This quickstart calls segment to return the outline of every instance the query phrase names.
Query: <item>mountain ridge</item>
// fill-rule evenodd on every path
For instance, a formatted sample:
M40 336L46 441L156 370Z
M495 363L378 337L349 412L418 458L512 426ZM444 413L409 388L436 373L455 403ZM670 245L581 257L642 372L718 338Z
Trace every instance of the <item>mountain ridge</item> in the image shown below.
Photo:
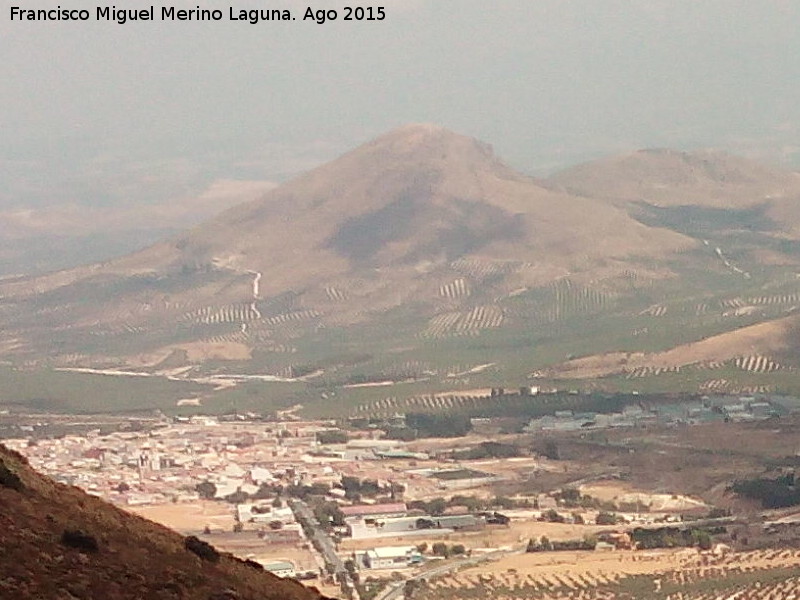
M650 150L586 165L549 179L536 179L512 170L483 142L432 125L410 125L390 132L170 240L119 259L44 276L0 281L0 346L6 359L19 364L104 368L124 366L153 369L203 366L224 372L226 364L291 380L295 374L346 373L358 368L341 363L340 355L370 355L374 369L386 369L388 348L404 348L406 363L415 363L414 349L430 353L449 340L461 348L480 348L473 338L489 339L487 355L475 358L478 365L514 347L526 347L536 360L557 364L561 355L590 355L642 345L660 352L673 337L677 346L701 337L784 316L794 305L794 270L800 266L800 204L793 201L797 176L726 155ZM599 317L609 322L592 353L579 340L555 357L537 348L555 346L567 330L576 334ZM651 318L678 309L678 329L666 331ZM773 305L750 298L771 289L784 290ZM784 189L784 199L766 198L766 190ZM680 203L707 193L712 195L687 207ZM726 205L720 204L728 189L738 190ZM795 211L799 219L777 220ZM597 181L592 190L579 187ZM524 366L527 373L542 365Z
M800 173L763 164L718 150L679 151L665 148L639 150L633 153L611 156L573 166L552 175L546 181L555 187L572 193L621 202L643 201L659 206L699 205L717 208L737 209L748 208L760 202L800 198Z
M299 272L298 255L313 252L316 268L306 266L307 277L285 277L278 286L302 285L326 272L345 273L361 242L362 252L375 254L379 264L420 256L420 261L446 262L474 252L469 243L479 244L492 257L509 232L513 241L522 241L521 229L531 230L536 238L527 248L532 252L548 251L562 262L571 262L565 255L578 252L588 255L648 253L648 245L658 245L654 252L690 247L692 242L670 232L652 232L617 209L547 189L539 180L516 173L495 157L489 145L431 125L413 125L397 129L287 183L258 199L230 209L172 241L161 243L120 259L39 278L45 288L59 285L59 280L77 279L88 275L145 272L215 263L244 270L260 270L277 263L288 266L284 271ZM416 225L425 229L426 241L409 243L402 231L393 231L384 239L369 239L367 229L386 232L393 217L402 222L417 214ZM585 229L603 227L606 237L599 239L605 250L601 250ZM274 244L265 244L259 231L267 229L280 237ZM292 224L291 246L279 235L287 222ZM445 238L444 252L434 246L432 238L443 233ZM479 227L487 221L501 221L501 226ZM468 208L482 207L471 221ZM309 244L303 238L322 232ZM448 219L455 220L459 227L447 227ZM447 234L455 238L447 249ZM573 238L571 244L564 244L563 237ZM263 255L265 247L270 251L268 261Z

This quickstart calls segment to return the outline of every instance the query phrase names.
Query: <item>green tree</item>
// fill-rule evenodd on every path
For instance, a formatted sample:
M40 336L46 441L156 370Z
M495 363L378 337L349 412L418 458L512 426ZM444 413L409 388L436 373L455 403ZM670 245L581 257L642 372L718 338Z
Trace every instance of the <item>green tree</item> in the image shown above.
M427 509L429 513L433 516L441 516L445 511L447 507L447 502L442 498L435 498L427 503Z
M248 501L249 495L245 492L239 489L237 491L225 497L226 501L232 504L242 504Z
M449 549L446 543L440 542L435 542L432 547L432 553L436 556L446 557L445 558L449 557Z
M356 573L356 566L355 562L351 559L348 559L343 562L345 570L352 576Z
M204 481L197 484L195 488L201 498L209 500L215 498L217 491L216 485L209 481Z
M552 460L560 460L560 454L559 450L558 445L554 440L547 440L545 443L541 453L544 456Z
M337 503L331 502L317 502L313 509L314 514L320 524L327 527L334 526L344 526L344 515Z
M460 556L465 554L466 553L466 549L464 545L460 544L456 544L450 547L450 555L456 556Z
M469 511L474 512L484 508L484 502L474 496L469 496L455 495L450 499L449 504L452 506L465 506Z
M346 432L339 430L328 430L317 433L317 441L321 444L344 444L349 441L349 437Z
M709 550L713 547L713 542L711 536L707 531L703 530L694 530L692 533L693 543L703 550Z
M563 502L564 506L571 508L578 507L581 497L580 491L576 488L564 488L557 494L557 498L558 498Z
M543 514L544 519L552 523L563 523L564 519L555 509L550 509Z
M600 512L597 516L595 521L597 525L615 525L618 521L617 516L611 513L607 512Z

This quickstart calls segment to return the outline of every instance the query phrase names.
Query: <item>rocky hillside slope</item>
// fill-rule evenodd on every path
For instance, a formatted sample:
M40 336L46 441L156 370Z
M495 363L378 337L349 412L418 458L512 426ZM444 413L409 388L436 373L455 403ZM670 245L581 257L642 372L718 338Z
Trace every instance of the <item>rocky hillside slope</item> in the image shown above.
M249 563L242 562L229 555L222 555L195 539L183 537L163 527L129 514L75 488L56 483L34 472L23 457L0 445L0 597L19 600L65 600L106 598L116 600L320 600L321 595L293 581L279 579Z

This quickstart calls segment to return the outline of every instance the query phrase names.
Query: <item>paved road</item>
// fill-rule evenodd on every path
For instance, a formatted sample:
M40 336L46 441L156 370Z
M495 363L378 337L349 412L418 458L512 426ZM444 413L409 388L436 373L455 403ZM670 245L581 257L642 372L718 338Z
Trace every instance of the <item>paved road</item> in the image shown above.
M308 505L300 500L290 500L289 505L292 509L297 520L302 523L307 523L311 531L310 538L314 544L315 548L319 548L322 554L329 571L350 590L354 598L358 599L358 593L352 581L350 574L345 568L344 564L337 554L333 542L328 534L321 526Z
M402 598L406 581L434 578L445 574L449 572L476 565L486 561L498 559L506 555L516 553L521 553L523 550L499 550L494 552L489 553L476 557L466 558L444 564L438 567L433 568L413 576L405 578L403 581L390 583L384 590L375 597L375 600L398 600Z

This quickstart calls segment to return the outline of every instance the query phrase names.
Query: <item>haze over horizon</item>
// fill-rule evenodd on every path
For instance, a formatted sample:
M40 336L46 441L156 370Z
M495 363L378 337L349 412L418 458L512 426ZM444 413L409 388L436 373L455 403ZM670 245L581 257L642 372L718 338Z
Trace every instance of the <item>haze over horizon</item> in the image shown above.
M173 231L213 214L213 207L196 200L224 181L244 181L244 197L320 164L392 128L409 122L431 122L492 143L500 157L522 172L541 175L596 157L650 147L716 148L769 162L797 167L800 93L800 42L797 38L800 9L790 2L775 0L754 5L741 0L698 3L680 0L588 2L545 0L533 3L501 0L489 6L476 0L387 0L387 21L372 23L176 23L23 23L0 19L3 52L0 127L5 134L0 150L0 211L5 217L5 237L30 237L64 219L65 236L90 206L93 214L118 207L141 209L140 230L160 221L143 207L181 201L183 210L159 225ZM271 6L302 11L306 4L285 0ZM132 248L153 240L154 232L134 238ZM78 0L69 7L95 7L94 3ZM56 0L42 0L37 6L57 6Z

